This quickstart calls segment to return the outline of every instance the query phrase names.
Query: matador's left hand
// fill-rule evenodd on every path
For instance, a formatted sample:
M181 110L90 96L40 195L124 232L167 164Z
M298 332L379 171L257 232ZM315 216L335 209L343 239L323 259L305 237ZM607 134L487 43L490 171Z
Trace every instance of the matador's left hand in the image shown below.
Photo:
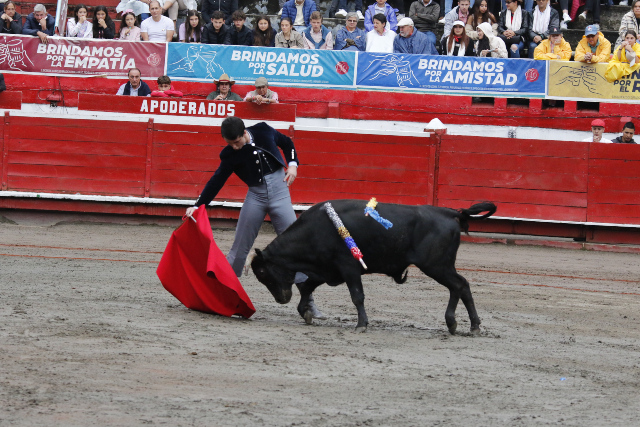
M293 165L292 165L287 168L286 174L284 180L287 184L287 186L291 186L297 176L297 166Z

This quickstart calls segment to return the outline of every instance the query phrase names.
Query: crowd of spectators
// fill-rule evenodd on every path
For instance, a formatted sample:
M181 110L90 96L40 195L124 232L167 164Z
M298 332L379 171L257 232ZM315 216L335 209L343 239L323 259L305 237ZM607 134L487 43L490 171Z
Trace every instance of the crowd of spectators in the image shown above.
M334 16L345 16L345 25L333 32L324 25L322 14L318 11L314 0L283 0L278 32L267 16L260 16L248 27L246 14L238 8L238 0L204 0L200 13L194 0L130 0L121 2L117 9L122 11L119 34L105 6L97 6L91 11L83 4L76 5L66 25L66 37L110 39L137 41L197 43L330 50L350 50L389 53L515 58L521 57L526 48L529 58L540 60L569 60L574 56L576 61L591 63L608 63L606 79L613 81L632 73L640 67L640 45L637 41L640 24L640 0L633 0L630 11L621 19L618 40L613 48L596 23L585 27L584 36L574 50L562 36L566 23L573 20L580 4L585 0L560 0L560 10L553 9L547 0L532 0L460 0L456 6L449 0L417 0L412 3L406 16L399 10L396 0L392 6L387 0L377 0L368 6L356 4L357 11L346 13L343 0L336 1L334 6L341 9ZM38 36L43 44L54 34L54 19L42 4L37 4L25 19L24 26L13 1L4 3L2 32ZM436 27L439 21L444 24L444 32L440 40L436 40ZM595 9L590 0L586 0L586 8L597 22ZM186 21L176 28L176 18L182 9ZM358 28L358 20L364 20L365 30Z
M194 0L123 0L116 9L122 13L119 34L105 6L97 6L91 10L82 4L75 5L66 25L66 37L153 41L278 47L293 48L429 54L433 55L484 56L518 58L527 50L529 58L569 60L574 51L561 36L566 23L574 19L579 7L586 3L586 11L591 12L595 7L590 0L561 0L559 11L551 7L548 0L527 0L459 0L454 8L451 0L417 0L412 3L406 17L400 1L375 0L371 5L356 4L354 12L346 13L344 0L337 0L333 6L340 9L334 16L345 18L345 25L334 32L323 25L323 18L314 0L288 0L281 3L279 28L274 28L268 16L260 16L248 27L246 14L238 8L238 0L203 0L200 13ZM35 5L33 12L23 19L16 11L15 4L10 0L4 3L2 32L37 35L44 44L54 33L54 19L42 4ZM640 29L640 0L633 0L629 11L622 19L612 58L633 60L634 49L627 49L629 34L637 36ZM575 59L587 62L608 62L606 48L609 43L599 30L593 33L599 21L593 11L595 27L589 26L584 39L576 46ZM436 40L436 29L439 22L445 24L441 40ZM176 28L176 19L181 10L186 21ZM358 20L364 20L364 31L357 27ZM595 45L587 43L593 36Z

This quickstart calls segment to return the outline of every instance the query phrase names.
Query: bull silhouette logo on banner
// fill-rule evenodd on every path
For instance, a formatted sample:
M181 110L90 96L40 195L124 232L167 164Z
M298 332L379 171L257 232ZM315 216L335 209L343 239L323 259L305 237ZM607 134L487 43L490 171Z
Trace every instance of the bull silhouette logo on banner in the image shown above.
M174 71L181 70L193 75L189 77L200 77L205 76L205 79L210 80L217 78L222 74L225 74L224 68L215 61L217 53L215 50L206 49L206 46L192 46L187 49L185 56L170 64Z
M395 74L397 82L399 87L411 87L419 85L419 83L412 70L410 62L406 60L402 55L389 54L385 55L375 55L366 68L365 71L371 67L376 67L380 68L378 72L371 76L368 80L373 82L381 78Z
M8 40L6 36L0 39L0 66L6 64L8 65L9 69L14 70L23 71L34 64L28 56L23 44L23 40L20 38L12 38Z

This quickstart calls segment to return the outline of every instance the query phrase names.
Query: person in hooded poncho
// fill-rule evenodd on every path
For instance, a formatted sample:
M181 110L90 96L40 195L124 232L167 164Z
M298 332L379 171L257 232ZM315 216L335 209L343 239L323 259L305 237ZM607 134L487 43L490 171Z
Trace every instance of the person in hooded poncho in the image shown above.
M506 58L508 57L506 46L503 40L493 34L491 23L484 22L477 26L478 40L475 45L475 49L477 57L483 57Z

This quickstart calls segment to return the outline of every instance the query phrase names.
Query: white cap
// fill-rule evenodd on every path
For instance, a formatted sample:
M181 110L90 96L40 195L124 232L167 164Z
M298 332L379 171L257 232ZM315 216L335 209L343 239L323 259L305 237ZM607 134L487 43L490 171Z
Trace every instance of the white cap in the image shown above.
M398 23L398 27L403 26L414 26L414 23L412 19L407 17L403 17Z

